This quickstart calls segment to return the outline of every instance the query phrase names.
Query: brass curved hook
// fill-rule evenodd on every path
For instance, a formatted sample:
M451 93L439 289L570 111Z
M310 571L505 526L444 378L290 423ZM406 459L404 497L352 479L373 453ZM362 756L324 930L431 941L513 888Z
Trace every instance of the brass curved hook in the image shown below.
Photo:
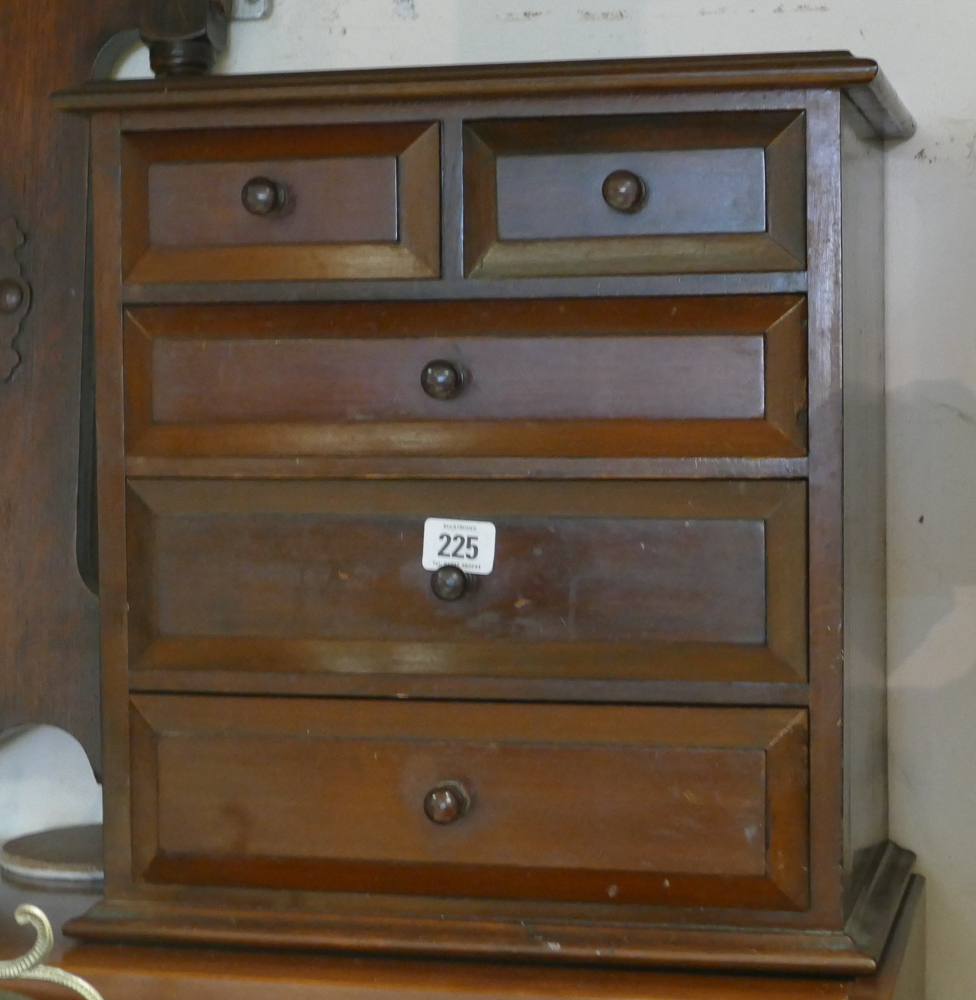
M15 912L15 919L19 925L33 925L37 936L35 943L26 954L17 959L0 962L0 980L38 980L53 983L73 991L87 1000L104 1000L97 990L80 977L61 969L43 964L53 950L54 938L51 924L41 909L29 904L23 904Z

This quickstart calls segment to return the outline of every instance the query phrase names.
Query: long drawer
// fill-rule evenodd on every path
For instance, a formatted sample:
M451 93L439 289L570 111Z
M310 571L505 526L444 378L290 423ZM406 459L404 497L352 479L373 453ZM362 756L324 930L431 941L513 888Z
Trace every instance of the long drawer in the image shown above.
M806 488L802 482L406 482L130 480L128 494L130 655L135 669L551 678L798 682L805 679L807 667L806 560ZM428 516L492 521L497 533L491 574L474 577L460 600L439 598L422 563L424 527Z
M156 883L495 898L800 909L807 905L807 723L805 709L576 707L139 695L132 700L133 818L133 874L138 880Z
M801 296L732 297L598 300L586 299L495 302L379 303L129 308L124 322L128 452L134 455L383 455L597 457L628 456L803 456L806 452L806 302Z

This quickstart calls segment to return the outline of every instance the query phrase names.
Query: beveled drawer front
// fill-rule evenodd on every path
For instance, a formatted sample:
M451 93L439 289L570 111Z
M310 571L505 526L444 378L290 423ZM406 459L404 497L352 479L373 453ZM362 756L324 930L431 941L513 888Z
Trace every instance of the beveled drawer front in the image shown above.
M136 670L231 671L551 678L797 681L806 678L805 485L798 482L304 482L132 480L129 493L130 650ZM429 516L491 520L498 533L492 574L470 580L461 600L440 600L421 561L424 520Z
M805 127L802 113L772 111L518 120L473 121L465 126L465 266L469 277L484 278L560 275L802 270L806 262Z
M801 909L807 905L807 712L797 709L661 708L382 702L138 695L132 701L133 827L134 877L151 882L446 896Z
M359 243L393 243L397 242L396 157L392 155L270 161L199 163L159 163L149 166L149 241L154 247L245 246L271 242L277 245L354 242ZM270 197L273 202L255 212L244 204L243 196L250 192L255 197ZM268 180L284 189L267 194ZM276 199L284 199L280 209Z
M564 456L799 456L805 454L806 362L806 300L797 296L545 301L530 302L463 302L130 308L126 314L127 451L137 455L382 454ZM452 385L423 384L433 371Z
M123 269L129 283L365 278L425 278L439 275L440 179L439 126L429 123L388 123L376 126L352 125L169 133L126 133L123 142Z
M682 234L764 233L766 224L765 156L762 148L564 154L504 155L497 159L498 236L501 241ZM621 182L632 184L643 202L623 211L610 207L603 192L604 181L619 171L626 173ZM642 187L643 178L648 178L646 196Z

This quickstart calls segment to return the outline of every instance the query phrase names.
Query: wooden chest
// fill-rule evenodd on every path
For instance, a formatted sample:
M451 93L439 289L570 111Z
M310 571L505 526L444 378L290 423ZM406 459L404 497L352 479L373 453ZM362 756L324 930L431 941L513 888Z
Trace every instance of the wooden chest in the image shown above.
M913 856L887 841L884 646L883 139L910 136L913 123L871 61L830 53L95 85L58 98L61 107L92 114L100 564L103 629L107 900L71 927L81 937L853 974L873 971L907 886ZM428 517L494 525L494 566L488 575L465 570L473 535L443 543L449 565L425 570L421 550Z

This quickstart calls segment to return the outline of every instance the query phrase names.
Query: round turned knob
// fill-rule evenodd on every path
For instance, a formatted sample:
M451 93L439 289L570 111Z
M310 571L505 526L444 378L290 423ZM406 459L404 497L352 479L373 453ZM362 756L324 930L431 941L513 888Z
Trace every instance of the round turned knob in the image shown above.
M24 300L24 288L19 282L13 279L3 279L0 283L0 312L9 314L17 311L21 306Z
M423 805L425 814L432 822L444 825L453 823L466 813L470 805L470 797L460 781L446 781L440 783L428 792L424 799Z
M633 172L626 170L618 170L610 174L604 182L602 190L604 199L611 208L622 213L634 213L642 209L648 198L648 188L643 179Z
M243 205L248 212L257 216L268 216L279 212L284 208L287 198L286 188L267 177L254 177L244 185L241 196Z
M421 374L421 385L425 393L432 398L441 401L451 400L458 396L464 387L465 375L462 369L453 363L445 360L435 360L426 365Z
M467 576L462 570L455 566L442 566L431 574L431 588L435 596L444 601L454 601L462 598L468 589L469 583Z

